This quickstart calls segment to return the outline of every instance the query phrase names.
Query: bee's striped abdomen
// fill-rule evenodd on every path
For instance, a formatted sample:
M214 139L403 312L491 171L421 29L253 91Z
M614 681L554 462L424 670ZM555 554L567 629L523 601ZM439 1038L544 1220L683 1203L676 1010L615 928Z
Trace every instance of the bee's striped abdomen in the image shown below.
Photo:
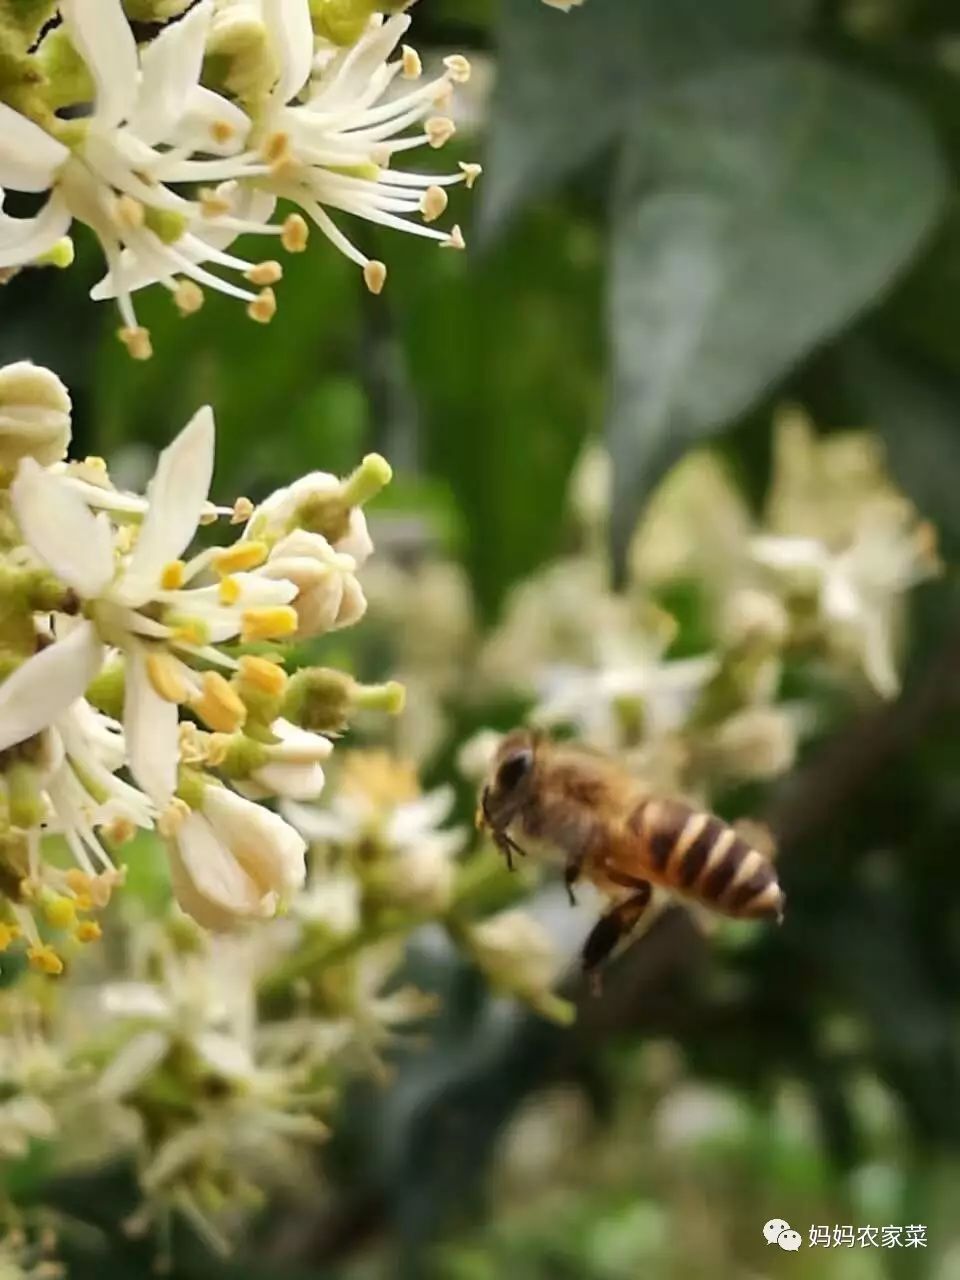
M628 821L629 830L642 841L651 874L665 884L725 914L740 917L782 917L784 898L772 863L721 819L676 800L656 799L644 801L635 808Z

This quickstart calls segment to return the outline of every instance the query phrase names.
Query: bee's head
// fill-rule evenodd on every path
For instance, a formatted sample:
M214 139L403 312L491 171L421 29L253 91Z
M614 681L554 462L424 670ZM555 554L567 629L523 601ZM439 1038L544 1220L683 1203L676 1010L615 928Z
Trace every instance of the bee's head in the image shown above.
M495 829L503 830L511 823L529 797L533 786L537 751L537 736L531 730L517 729L508 734L501 743L494 757L489 776L481 796L481 816L485 824Z

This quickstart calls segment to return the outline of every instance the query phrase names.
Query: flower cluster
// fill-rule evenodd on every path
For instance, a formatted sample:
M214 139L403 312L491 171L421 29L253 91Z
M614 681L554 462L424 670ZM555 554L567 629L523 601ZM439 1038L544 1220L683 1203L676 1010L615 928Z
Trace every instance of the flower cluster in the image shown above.
M99 936L95 914L124 876L114 852L142 830L155 830L166 844L173 887L181 906L206 927L225 930L238 921L272 916L305 880L305 840L261 799L313 799L320 793L332 741L357 707L400 708L400 685L363 687L339 671L307 667L288 675L282 663L288 644L353 624L367 607L356 573L373 549L361 508L391 477L386 462L373 454L346 480L314 472L255 506L244 498L222 509L209 502L214 446L213 413L202 408L161 456L145 497L117 490L100 458L64 462L70 432L70 398L54 374L26 363L0 369L0 449L7 485L2 494L0 747L3 793L0 869L6 901L0 932L4 948L22 933L34 966L53 973L63 969L62 954L41 937L38 921L83 943ZM225 516L239 533L233 542L187 553L198 527ZM59 835L62 857L47 856L50 835Z
M454 85L468 80L470 65L460 54L447 57L439 74L422 79L421 59L410 45L391 60L411 21L403 12L375 12L369 0L231 0L155 5L158 19L173 17L153 39L139 45L120 0L63 0L52 6L0 5L0 272L72 261L71 226L78 221L90 227L100 243L108 271L91 296L116 299L122 320L119 336L136 359L151 355L150 334L137 320L134 292L156 282L168 289L181 314L196 312L209 288L243 301L252 320L268 323L277 308L273 288L283 273L275 258L252 262L230 251L231 242L244 233L271 238L292 254L305 249L311 223L361 269L368 289L379 294L386 280L386 265L362 252L331 216L331 210L427 238L442 246L464 248L461 230L439 231L433 224L445 213L451 184L474 185L480 166L463 162L454 174L417 173L394 167L394 159L413 149L442 147L456 131L447 111ZM2 211L3 190L45 195L40 212L21 218ZM58 21L44 27L36 12L47 8ZM294 210L274 220L278 200Z

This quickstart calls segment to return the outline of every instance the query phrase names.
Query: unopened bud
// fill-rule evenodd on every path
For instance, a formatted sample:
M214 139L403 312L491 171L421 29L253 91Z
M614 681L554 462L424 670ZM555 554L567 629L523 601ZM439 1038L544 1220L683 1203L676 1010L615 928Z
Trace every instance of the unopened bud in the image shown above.
M22 361L0 368L0 465L13 471L22 457L32 457L44 467L58 462L65 457L71 436L71 402L65 386L53 372L26 361Z

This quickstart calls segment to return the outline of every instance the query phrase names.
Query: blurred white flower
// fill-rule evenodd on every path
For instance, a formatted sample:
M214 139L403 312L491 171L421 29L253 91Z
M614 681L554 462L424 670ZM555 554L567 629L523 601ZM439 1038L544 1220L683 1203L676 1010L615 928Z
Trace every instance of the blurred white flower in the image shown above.
M551 992L563 969L564 960L556 948L548 930L531 915L521 909L512 909L500 913L472 926L469 936L469 945L478 965L488 979L496 988L534 1002Z

